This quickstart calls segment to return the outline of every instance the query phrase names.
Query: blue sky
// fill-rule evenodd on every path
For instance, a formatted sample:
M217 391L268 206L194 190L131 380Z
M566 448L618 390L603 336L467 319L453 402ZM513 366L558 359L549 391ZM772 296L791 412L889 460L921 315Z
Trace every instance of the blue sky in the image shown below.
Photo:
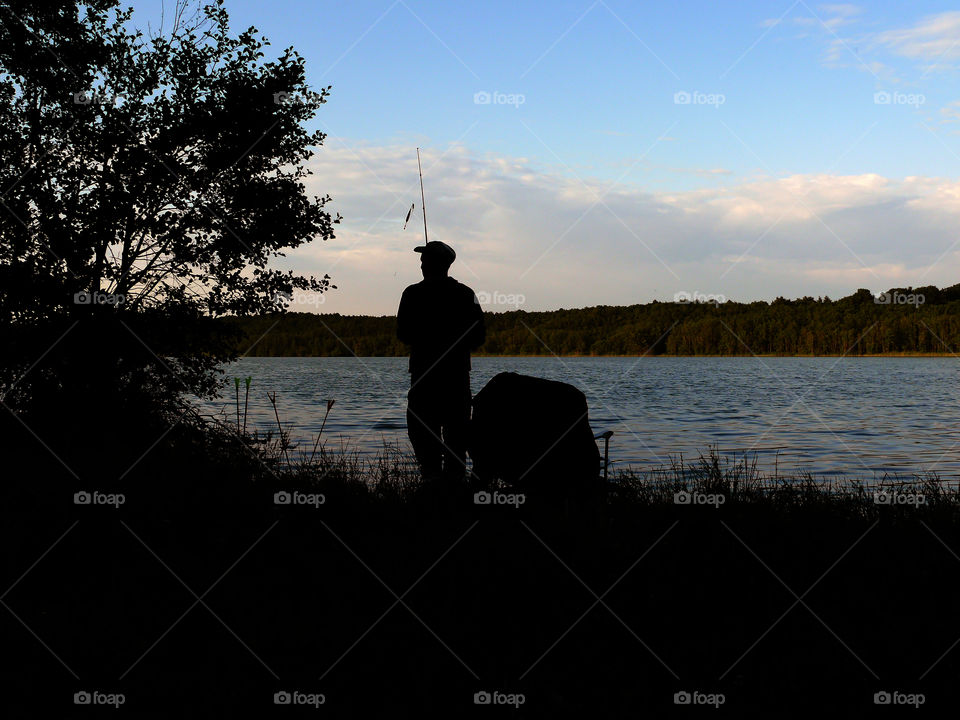
M801 295L844 295L860 287L956 283L960 261L956 254L960 152L960 12L941 2L830 4L807 2L724 2L638 3L623 0L465 3L400 0L325 2L227 0L232 26L238 31L255 24L271 41L273 56L292 44L306 60L310 84L334 88L315 125L331 135L315 157L316 190L331 194L345 219L337 239L289 258L286 265L307 272L329 272L340 287L313 310L392 313L402 286L419 278L412 248L423 225L400 230L406 209L417 198L415 146L423 146L430 234L455 246L462 259L450 273L491 297L511 296L529 310L671 299L679 291L721 294L737 301ZM133 2L139 22L158 18L159 1Z

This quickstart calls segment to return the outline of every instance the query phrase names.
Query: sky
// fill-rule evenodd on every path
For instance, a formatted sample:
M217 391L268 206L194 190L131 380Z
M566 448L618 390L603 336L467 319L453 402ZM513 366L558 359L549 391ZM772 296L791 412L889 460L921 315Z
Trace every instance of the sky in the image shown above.
M416 149L421 146L429 238L451 244L458 256L449 273L475 290L487 311L534 310L671 301L680 293L741 301L848 295L856 290L960 283L960 12L944 2L821 4L806 1L635 3L624 0L513 2L226 0L234 33L255 25L269 41L267 60L292 45L305 60L309 84L315 89L331 85L331 96L309 127L328 134L310 162L309 193L332 196L330 208L344 217L333 239L304 246L276 264L305 274L330 275L337 288L321 296L297 296L292 311L394 315L403 288L421 279L415 247L423 238ZM157 24L161 0L135 0L135 22ZM404 231L404 216L414 201L417 210Z

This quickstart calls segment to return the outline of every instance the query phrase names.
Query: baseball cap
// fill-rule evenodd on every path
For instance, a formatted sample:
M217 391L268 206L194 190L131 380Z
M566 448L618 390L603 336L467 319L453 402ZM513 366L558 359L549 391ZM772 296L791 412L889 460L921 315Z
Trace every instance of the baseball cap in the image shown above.
M452 264L456 257L455 251L448 245L440 241L429 241L424 245L413 248L415 252L421 253L425 256L429 256Z

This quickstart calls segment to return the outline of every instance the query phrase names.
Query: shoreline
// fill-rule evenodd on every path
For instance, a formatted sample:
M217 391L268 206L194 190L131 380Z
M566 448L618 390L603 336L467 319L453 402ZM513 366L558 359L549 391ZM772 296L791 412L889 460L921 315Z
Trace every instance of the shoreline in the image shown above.
M472 354L470 358L600 358L604 357L619 358L653 359L670 358L829 358L960 358L956 353L947 352L945 353L904 353L852 354L822 354L812 355L766 354L715 355L711 354L683 355L662 354L656 355L643 354L639 355L597 354L503 354ZM248 355L244 358L342 358L356 357L373 358L407 358L409 355L375 355L363 356L341 355Z

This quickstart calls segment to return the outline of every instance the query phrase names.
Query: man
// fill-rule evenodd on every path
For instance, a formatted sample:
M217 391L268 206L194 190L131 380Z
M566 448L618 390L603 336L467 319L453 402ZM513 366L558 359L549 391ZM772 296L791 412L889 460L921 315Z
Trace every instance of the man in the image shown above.
M408 433L424 480L433 480L440 476L463 479L465 472L467 438L471 400L469 377L471 352L484 343L485 331L482 311L474 291L448 275L448 271L456 256L454 250L443 242L432 241L413 249L420 254L423 281L407 287L402 294L397 316L397 338L410 347L409 371L411 376L407 413Z

